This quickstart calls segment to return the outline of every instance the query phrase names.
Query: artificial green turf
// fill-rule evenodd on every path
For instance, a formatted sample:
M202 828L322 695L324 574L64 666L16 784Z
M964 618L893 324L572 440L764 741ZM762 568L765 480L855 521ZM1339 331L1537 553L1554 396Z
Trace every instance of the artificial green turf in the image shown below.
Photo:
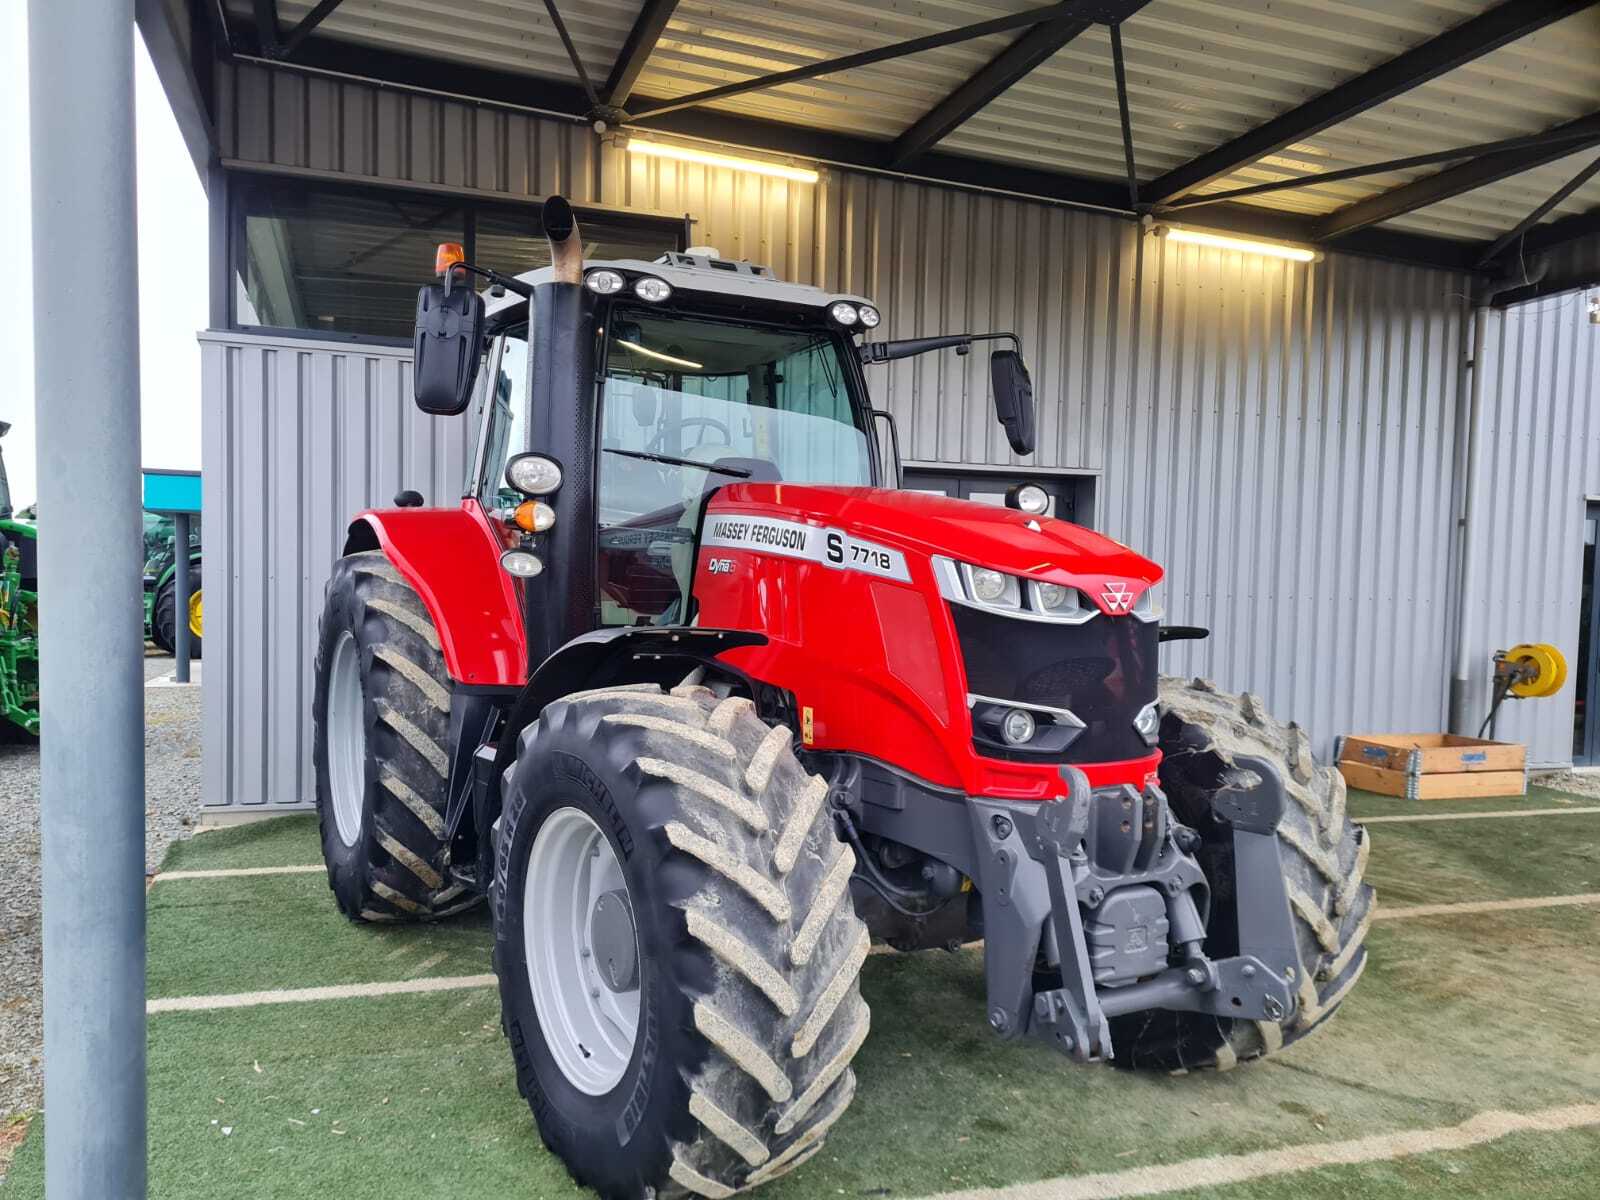
M1257 1066L1171 1078L1075 1066L1036 1045L999 1043L985 1030L981 954L872 957L862 976L875 1027L857 1062L858 1098L819 1157L760 1193L772 1197L919 1195L1460 1123L1478 1111L1600 1101L1600 1013L1592 999L1600 910L1578 907L1376 923L1367 975L1327 1030ZM153 1016L150 1021L151 1197L328 1195L389 1200L440 1191L464 1197L580 1195L542 1147L513 1081L493 988L467 991ZM320 874L159 882L150 894L151 996L487 972L487 928L481 916L434 927L356 927L337 915ZM1390 905L1534 894L1565 879L1590 879L1594 816L1376 826L1371 870ZM1374 1195L1590 1195L1597 1137L1593 1130L1559 1135L1524 1135L1465 1152L1289 1176L1192 1196L1330 1196L1361 1186ZM197 838L182 868L316 861L315 825L296 818ZM38 1197L43 1129L36 1123L0 1191L5 1200Z
M1373 844L1367 875L1385 905L1430 904L1600 892L1600 814L1576 814L1522 819L1493 819L1452 822L1387 823L1366 827Z
M490 934L486 908L431 925L353 924L338 912L323 873L234 878L160 881L149 892L147 994L153 997L222 993L482 973L490 971Z
M1570 908L1378 924L1367 977L1326 1031L1263 1065L1173 1078L1074 1066L1033 1044L999 1044L984 1030L981 956L933 954L869 959L862 985L875 1014L874 1032L858 1060L859 1096L821 1155L763 1196L917 1195L1417 1128L1453 1125L1486 1108L1521 1109L1600 1098L1600 1018L1591 1002L1591 961L1570 951L1600 939L1600 912ZM389 1200L449 1187L454 1195L559 1197L577 1194L542 1148L512 1079L493 989L151 1017L151 1196L250 1198L309 1194ZM15 1163L11 1200L37 1196L37 1129ZM1429 1194L1400 1186L1396 1196Z
M162 865L163 871L313 864L322 860L316 815L309 813L298 813L202 832L190 839L173 843Z
M1600 806L1600 799L1560 792L1537 786L1529 788L1525 796L1514 796L1437 800L1409 800L1377 794L1354 788L1348 788L1348 813L1356 820L1377 816L1426 814L1441 815L1456 813L1533 809Z
M1507 1200L1593 1200L1600 1171L1600 1136L1593 1128L1555 1133L1518 1133L1462 1151L1443 1151L1384 1162L1325 1168L1315 1171L1264 1178L1247 1183L1193 1189L1167 1194L1174 1200L1345 1200L1349 1197L1382 1198L1449 1197L1453 1200Z

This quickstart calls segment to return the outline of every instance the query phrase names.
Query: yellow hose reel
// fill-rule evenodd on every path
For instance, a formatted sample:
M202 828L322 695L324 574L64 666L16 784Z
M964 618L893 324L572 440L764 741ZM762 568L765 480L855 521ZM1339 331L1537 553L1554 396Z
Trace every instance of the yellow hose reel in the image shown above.
M1521 698L1535 698L1551 696L1560 690L1567 678L1567 662L1557 646L1544 643L1518 644L1495 657L1497 682L1501 682L1512 695Z

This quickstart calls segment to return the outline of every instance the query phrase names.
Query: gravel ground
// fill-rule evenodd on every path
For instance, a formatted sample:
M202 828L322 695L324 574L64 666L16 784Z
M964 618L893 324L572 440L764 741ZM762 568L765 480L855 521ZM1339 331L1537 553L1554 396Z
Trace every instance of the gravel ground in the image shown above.
M1530 778L1531 784L1570 794L1592 798L1600 798L1600 772L1589 771L1557 770L1534 773Z
M40 989L40 938L39 757L37 743L0 745L0 880L5 880L6 894L0 902L0 1127L11 1115L36 1109L41 1104L42 1015ZM145 691L146 733L147 866L157 866L171 841L191 835L200 807L200 689L196 688L158 688ZM172 659L152 653L145 660L146 679L171 673Z

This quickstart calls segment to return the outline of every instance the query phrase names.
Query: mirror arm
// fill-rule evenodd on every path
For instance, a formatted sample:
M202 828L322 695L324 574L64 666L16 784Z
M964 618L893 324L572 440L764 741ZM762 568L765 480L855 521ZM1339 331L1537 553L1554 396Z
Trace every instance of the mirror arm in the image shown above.
M919 355L936 350L954 348L961 354L968 353L973 342L1003 340L1009 340L1020 355L1022 351L1021 339L1012 331L981 334L968 333L880 342L863 343L857 348L862 364L882 363Z
M444 283L448 293L455 271L470 272L487 280L492 284L497 284L525 299L532 299L533 288L530 284L488 268L484 268L463 262L455 263L446 275Z

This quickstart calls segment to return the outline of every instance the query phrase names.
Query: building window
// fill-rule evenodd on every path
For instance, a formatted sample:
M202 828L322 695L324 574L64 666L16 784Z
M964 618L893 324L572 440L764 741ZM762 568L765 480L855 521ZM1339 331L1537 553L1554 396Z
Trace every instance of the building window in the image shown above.
M986 472L957 467L942 468L923 466L904 468L902 488L1003 506L1007 489L1017 483L1032 483L1041 486L1051 498L1047 514L1091 528L1094 526L1095 477L1089 475Z
M308 182L302 178L236 173L231 178L232 327L318 334L328 337L408 343L411 339L418 287L430 281L435 247L439 242L462 242L470 259L515 275L549 264L544 238L538 234L536 205L490 204L456 197L396 189ZM651 258L683 248L683 220L578 210L587 258Z

